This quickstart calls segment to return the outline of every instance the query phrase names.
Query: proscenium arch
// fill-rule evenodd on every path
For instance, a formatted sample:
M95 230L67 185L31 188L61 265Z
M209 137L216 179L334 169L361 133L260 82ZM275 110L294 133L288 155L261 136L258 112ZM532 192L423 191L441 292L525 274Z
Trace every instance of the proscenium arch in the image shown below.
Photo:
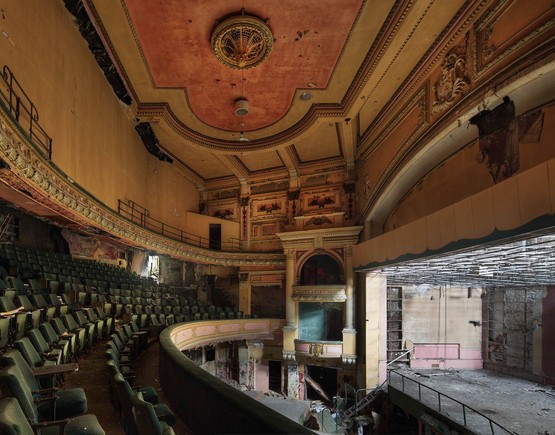
M300 284L302 276L302 272L307 262L317 256L325 256L329 257L334 261L338 268L338 272L340 273L340 283L345 283L345 272L344 261L340 254L334 250L322 249L315 249L317 250L312 250L305 253L299 257L297 264L295 280L296 284Z
M503 97L507 96L515 103L517 116L548 103L555 92L555 60L531 71L512 82L494 91L491 95L466 110L463 114L458 116L438 133L409 160L403 164L401 168L382 190L377 198L364 213L365 240L381 234L386 220L414 186L430 172L478 137L478 131L476 127L469 124L470 118L486 108L491 109L502 103Z

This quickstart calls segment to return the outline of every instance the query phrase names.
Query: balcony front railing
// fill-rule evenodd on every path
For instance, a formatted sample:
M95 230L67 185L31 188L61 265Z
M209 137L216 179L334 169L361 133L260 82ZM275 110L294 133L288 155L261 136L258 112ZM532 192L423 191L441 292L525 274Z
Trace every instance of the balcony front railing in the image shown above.
M207 238L187 232L150 217L150 211L132 201L126 201L118 200L118 213L130 221L148 230L152 231L165 237L195 246L203 248L228 252L237 252L241 250L241 244L239 238L229 238L225 241Z
M21 130L29 139L32 143L36 145L43 154L49 159L51 159L52 153L52 139L41 126L39 123L39 114L37 108L23 89L9 67L5 65L2 71L0 85L0 104L2 104Z
M513 432L471 407L451 397L417 381L394 370L390 370L388 374L388 388L393 388L417 400L433 410L448 417L451 420L467 428L476 433L497 435L500 434L512 434Z

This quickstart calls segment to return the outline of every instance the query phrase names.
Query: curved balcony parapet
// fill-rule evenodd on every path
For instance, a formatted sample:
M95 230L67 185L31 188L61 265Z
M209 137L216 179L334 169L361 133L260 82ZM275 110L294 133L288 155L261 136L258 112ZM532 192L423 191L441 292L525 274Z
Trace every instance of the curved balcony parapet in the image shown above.
M150 250L173 257L189 261L228 266L284 265L286 259L282 253L245 252L226 252L208 249L179 241L156 233L128 220L79 185L50 160L46 158L42 150L23 133L19 125L4 107L0 104L0 158L5 165L0 171L0 179L15 190L21 191L38 203L63 217L80 225L85 229L91 229L109 234L129 245Z
M174 325L165 329L160 335L160 381L164 392L179 415L195 433L211 434L220 433L254 433L313 434L314 432L271 409L208 373L196 365L181 352L185 350L216 342L270 337L281 333L285 320L267 319L234 319L230 320L191 322Z

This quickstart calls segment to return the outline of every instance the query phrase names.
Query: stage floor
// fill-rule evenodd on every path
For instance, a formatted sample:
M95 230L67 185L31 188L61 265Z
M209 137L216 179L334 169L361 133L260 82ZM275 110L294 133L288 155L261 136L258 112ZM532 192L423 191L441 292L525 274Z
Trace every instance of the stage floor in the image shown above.
M418 400L419 389L416 383L409 381L411 379L453 398L474 409L515 434L530 435L555 435L555 388L523 379L505 375L487 370L426 370L401 368L391 373L390 384L402 391L402 378L394 373L400 373L408 378L404 380L405 392ZM455 421L462 422L462 406L442 396L441 401L442 413ZM470 428L481 434L492 433L488 421L467 410L467 420ZM421 401L438 411L438 395L425 387L420 387ZM504 432L495 427L495 434Z

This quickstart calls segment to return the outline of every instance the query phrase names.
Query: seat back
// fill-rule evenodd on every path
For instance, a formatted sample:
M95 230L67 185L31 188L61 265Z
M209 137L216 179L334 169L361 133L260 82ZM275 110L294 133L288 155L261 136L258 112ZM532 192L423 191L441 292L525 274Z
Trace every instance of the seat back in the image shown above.
M124 426L127 435L136 435L138 433L133 413L133 403L132 401L134 393L129 384L124 378L122 374L118 372L113 377L117 398L121 407L124 421Z
M68 332L68 330L60 318L54 317L50 322L54 330L59 336L67 332Z
M17 399L12 397L8 397L0 400L0 433L4 435L35 435L32 427L29 423Z
M4 312L9 311L15 310L17 308L16 307L13 302L9 297L4 295L5 296L0 296L0 311Z
M28 337L23 337L15 341L15 346L20 352L29 366L33 368L42 364L42 360L40 356L32 344Z
M72 331L78 329L79 327L74 318L71 314L67 314L63 316L63 319L64 323L68 330Z
M25 381L29 387L31 391L37 391L41 389L40 385L37 379L34 375L32 370L26 362L24 358L20 352L16 349L11 349L0 356L0 366L7 366L14 365L18 367Z
M37 294L35 294L31 296L31 300L35 307L40 308L46 308L49 306L48 305L43 295Z
M26 295L17 295L16 298L16 302L19 306L23 306L24 309L27 310L31 311L35 309L35 308L29 299Z
M0 350L4 349L8 344L9 343L10 331L10 323L8 318L1 318L0 321Z
M39 328L41 332L43 337L50 346L52 346L57 343L58 343L60 339L59 337L54 330L51 324L49 323L42 323Z
M31 390L27 383L25 381L20 369L14 365L10 365L0 369L0 382L7 387L11 396L17 399L21 408L32 424L38 423L38 412L36 408Z
M16 289L19 292L24 292L25 290L25 286L22 280L18 277L8 277L9 282L11 283L11 287Z
M74 316L76 323L80 326L84 326L88 324L89 322L82 311L80 310L74 311Z
M138 435L153 435L155 434L162 435L162 426L156 415L153 405L145 401L141 392L136 392L133 396L132 400L133 406L133 413L136 426L138 431Z
M45 353L50 351L50 347L43 336L37 328L36 328L29 331L27 335L33 345L37 351L41 353Z

